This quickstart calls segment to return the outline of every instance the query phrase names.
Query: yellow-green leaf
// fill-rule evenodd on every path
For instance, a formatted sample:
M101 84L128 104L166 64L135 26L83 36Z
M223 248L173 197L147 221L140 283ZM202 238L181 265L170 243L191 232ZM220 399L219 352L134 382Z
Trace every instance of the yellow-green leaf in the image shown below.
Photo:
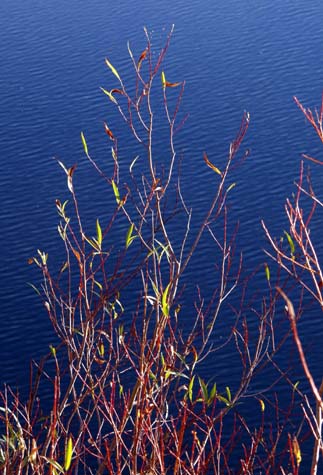
M120 196L118 188L115 182L114 181L113 179L112 181L112 185L113 189L117 204L119 205L120 203Z
M162 71L161 76L161 80L163 88L167 87L166 86L166 80L164 71Z
M81 136L82 142L84 149L86 155L88 156L88 149L87 145L83 132L81 132Z
M113 103L117 104L117 102L115 98L114 97L111 92L101 87L102 88L100 88L103 93L106 94Z
M136 237L132 235L134 227L134 224L132 223L129 228L127 232L126 239L126 248L128 248Z
M203 380L202 378L199 378L200 387L202 392L204 402L207 402L209 398L208 394L208 390L207 385Z
M269 268L267 264L265 264L265 270L266 278L269 283L270 280L270 272Z
M227 397L228 397L228 401L230 401L231 403L232 399L231 392L229 387L227 385L226 389Z
M286 234L287 240L288 242L290 247L291 253L291 255L293 255L295 251L295 246L293 241L289 233L285 231L284 232L285 236Z
M261 411L264 412L265 410L265 404L263 400L261 399L259 399L259 402L261 407Z
M73 441L71 435L68 440L66 445L65 452L64 467L65 471L68 471L70 467L72 459L73 447Z
M192 402L193 394L193 387L195 376L196 375L193 375L188 386L188 395L190 402Z
M105 61L107 65L115 76L117 77L120 82L121 82L121 79L117 71L109 61L106 57Z
M296 461L297 466L298 468L302 460L302 457L300 447L297 439L296 436L293 439L292 443L293 447L293 451Z
M203 156L203 158L205 162L214 172L218 174L222 177L222 173L213 163L212 164L208 158L207 154L204 151Z
M227 193L233 189L236 185L236 183L232 183L229 187L228 186Z
M53 459L48 458L46 457L42 457L45 461L51 465L52 465L53 469L53 475L59 473L64 474L64 470L62 466L56 461ZM58 472L55 471L58 470Z
M97 241L99 245L100 249L101 248L102 240L102 232L101 227L99 223L99 221L97 218L96 225L97 237Z
M169 315L169 309L168 298L168 294L171 283L169 283L165 289L162 295L162 310L164 315L168 317Z

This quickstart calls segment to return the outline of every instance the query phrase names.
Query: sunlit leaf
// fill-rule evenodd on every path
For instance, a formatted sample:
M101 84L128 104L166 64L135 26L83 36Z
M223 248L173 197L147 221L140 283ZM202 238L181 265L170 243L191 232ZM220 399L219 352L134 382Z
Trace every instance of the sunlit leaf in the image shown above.
M209 397L209 403L213 402L214 399L217 393L216 387L216 383L215 382L210 392Z
M162 309L163 313L165 316L169 316L169 309L168 298L168 294L171 283L169 283L165 289L162 295Z
M188 395L190 402L192 402L193 394L193 387L195 376L196 375L193 375L189 383L188 388Z
M59 472L58 473L64 474L64 469L58 462L53 459L46 457L42 456L41 458L42 458L55 469ZM54 471L53 473L55 473Z
M265 266L265 270L266 278L269 283L270 280L270 270L266 262Z
M53 357L55 358L56 356L56 348L54 346L50 345L49 344L50 351Z
M78 262L81 263L81 259L80 254L76 249L72 248L73 253L75 256Z
M284 231L285 236L286 235L288 243L289 243L291 254L292 256L295 252L295 246L293 241L290 235L287 231Z
M232 399L231 392L229 387L227 385L226 390L228 401L230 401L231 403Z
M292 441L293 451L296 461L297 466L298 468L302 460L302 457L300 447L297 439L296 436L294 436Z
M100 290L101 292L103 289L103 288L101 284L96 280L94 280L95 285L97 285L97 286Z
M64 467L65 471L68 471L70 467L72 459L73 447L73 441L71 435L68 440L66 445L65 452Z
M97 240L97 241L99 245L100 249L101 248L102 242L102 232L100 224L98 219L97 218L96 223Z
M233 189L236 185L236 183L232 183L229 187L228 186L227 193Z
M147 47L141 54L138 61L138 64L137 65L139 71L141 67L141 65L143 61L146 58L147 54L147 50L148 52Z
M113 179L111 183L112 183L113 190L116 200L117 203L119 206L120 202L120 196L118 188L115 182L114 181Z
M103 93L106 94L113 103L118 104L116 99L114 97L112 93L112 92L109 91L101 87L102 88L100 88Z
M180 86L183 83L179 82L171 83L172 82L165 81L165 87L171 87L171 88Z
M88 149L84 134L82 133L84 132L81 132L81 136L82 142L84 149L86 155L88 155Z
M106 57L105 61L107 65L115 76L117 77L120 82L121 82L121 79L117 71L109 61Z
M138 160L139 156L136 156L133 161L132 161L130 166L129 168L130 174L132 171L132 169L137 160Z
M132 235L134 227L134 224L132 223L129 228L127 232L126 239L126 248L128 248L136 237L138 237Z
M202 378L199 378L200 387L201 389L204 402L207 402L209 398L208 395L208 390L207 385L203 380Z
M264 412L265 410L265 404L263 400L261 399L259 399L260 406L261 408L261 412Z
M166 86L166 80L164 71L162 71L161 76L161 80L163 88L167 87Z
M103 357L105 353L105 348L103 342L100 342L98 348L99 353L101 357Z
M214 172L218 174L222 177L222 172L218 169L220 168L218 168L210 162L206 153L204 151L203 156L203 158L205 162Z
M66 174L68 179L67 182L68 188L71 193L73 193L73 189L72 180L73 174L76 168L76 164L71 167L72 168L67 169L64 164L60 161L58 161L59 165L62 167Z
M109 128L107 124L105 122L104 125L105 131L112 141L113 139L114 141L114 136L112 132Z
M226 406L230 407L231 405L230 401L226 398L222 396L219 394L216 395L217 399L224 403L225 403Z
M59 272L62 273L67 269L69 265L67 261L65 261L61 267Z

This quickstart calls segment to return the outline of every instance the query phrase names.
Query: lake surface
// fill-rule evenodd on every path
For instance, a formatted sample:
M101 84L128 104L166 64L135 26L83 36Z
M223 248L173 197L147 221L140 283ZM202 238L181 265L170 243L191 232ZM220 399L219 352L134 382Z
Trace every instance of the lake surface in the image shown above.
M36 295L27 283L38 283L40 277L35 268L27 265L27 261L39 248L50 253L50 263L60 265L55 198L68 198L64 174L53 157L57 157L69 166L78 162L78 182L81 189L84 213L95 217L103 214L107 205L102 184L84 158L80 135L84 131L94 156L111 158L102 129L102 122L114 123L118 132L119 122L99 88L110 88L111 76L104 63L106 56L126 78L130 70L126 44L128 40L136 51L142 51L145 44L143 25L151 32L156 49L162 44L173 22L176 30L164 65L170 81L187 80L182 110L189 115L176 147L185 159L184 187L189 193L195 217L203 212L214 183L214 176L203 164L202 155L205 150L214 163L222 163L245 110L251 114L251 124L244 144L251 152L246 163L233 175L237 184L231 199L233 220L240 220L239 247L244 252L246 273L265 260L262 248L266 245L259 221L263 217L274 235L280 236L287 225L283 210L285 197L291 195L294 181L298 176L301 153L323 156L320 145L293 101L294 94L307 106L319 106L323 85L323 8L321 0L281 0L171 1L155 2L151 0L109 2L102 0L82 1L0 0L0 175L1 225L0 242L2 261L0 276L1 320L0 347L0 381L19 386L24 394L30 358L38 358L48 350L53 334L45 313ZM301 325L304 340L311 349L311 361L318 377L323 356L319 336L323 334L322 314L311 310ZM206 288L210 283L204 270L211 257L206 246L191 278ZM229 360L210 361L205 376L226 375ZM313 167L312 177L317 187L322 185L323 169ZM133 157L132 142L122 144L123 156Z

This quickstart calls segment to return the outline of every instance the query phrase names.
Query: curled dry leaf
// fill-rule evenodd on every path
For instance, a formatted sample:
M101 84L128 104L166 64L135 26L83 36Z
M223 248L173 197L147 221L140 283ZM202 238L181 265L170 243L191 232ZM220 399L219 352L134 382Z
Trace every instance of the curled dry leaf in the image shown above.
M218 168L210 162L206 153L204 151L203 156L203 158L205 162L211 169L222 177L222 172L218 169L220 168Z
M105 131L112 141L115 138L112 132L109 128L105 122L104 125Z
M138 70L140 70L141 66L142 63L145 58L146 58L147 54L147 49L145 49L141 54L140 56L137 64Z

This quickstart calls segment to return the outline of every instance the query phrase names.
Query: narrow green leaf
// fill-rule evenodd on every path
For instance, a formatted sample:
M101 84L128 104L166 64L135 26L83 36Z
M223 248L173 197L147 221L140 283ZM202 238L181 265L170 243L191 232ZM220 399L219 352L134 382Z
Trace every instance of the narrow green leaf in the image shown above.
M133 240L134 240L136 236L132 236L133 231L134 227L134 224L132 223L129 228L127 232L126 239L126 248L128 248L131 244Z
M88 238L84 233L83 235L84 239L90 244L92 248L96 250L94 251L100 252L101 249L100 248L99 244L95 238L92 239Z
M284 232L285 236L286 234L287 240L288 242L290 247L291 253L291 255L294 255L295 251L295 246L293 241L289 233L285 231Z
M227 397L229 402L233 401L232 400L230 388L227 386L226 389Z
M56 461L50 458L46 457L42 457L45 461L54 467L54 469L58 470L59 473L64 474L64 470L62 466Z
M195 375L193 375L189 383L188 388L188 395L190 402L192 402L193 394L193 386L195 378Z
M213 402L214 399L217 393L216 388L216 383L214 383L214 384L209 395L209 401L210 403Z
M117 71L109 61L106 57L105 61L107 65L115 76L117 77L120 82L121 82L121 79Z
M87 145L83 132L81 132L81 136L82 142L84 149L86 155L88 156L88 149Z
M113 189L117 204L119 205L120 203L120 196L118 188L115 182L114 181L113 179L112 181L112 185Z
M101 227L99 223L99 221L97 218L96 223L97 239L97 241L99 245L100 249L101 248L102 240L102 232Z
M72 459L73 448L73 444L72 437L70 436L67 442L65 450L65 454L64 467L65 471L68 471L70 467Z
M54 346L50 345L49 346L50 350L53 357L55 358L56 356L56 348Z
M165 90L166 87L166 80L164 71L162 71L161 75L161 79L162 85Z
M171 283L169 283L165 289L162 295L162 310L164 315L168 317L169 315L169 309L168 298L168 294Z
M100 88L103 93L106 94L113 103L118 104L116 100L112 94L112 93L105 89L101 87L102 88Z
M228 186L227 193L233 189L236 185L236 183L232 183L229 187Z
M202 392L204 402L207 402L209 398L208 395L208 390L207 385L203 380L202 378L199 378L200 387Z
M217 397L217 399L224 403L225 403L225 405L229 407L231 405L229 400L226 398L218 394L216 397Z
M270 280L270 272L269 268L267 264L265 264L265 270L266 278L269 283Z

